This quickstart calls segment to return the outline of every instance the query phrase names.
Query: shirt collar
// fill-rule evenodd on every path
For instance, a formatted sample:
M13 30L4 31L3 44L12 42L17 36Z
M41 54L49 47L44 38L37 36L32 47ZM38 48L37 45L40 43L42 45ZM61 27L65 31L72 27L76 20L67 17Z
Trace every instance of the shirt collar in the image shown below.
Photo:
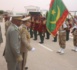
M12 23L14 26L17 31L19 28L17 25Z
M27 26L23 24L22 25L23 27L27 29Z

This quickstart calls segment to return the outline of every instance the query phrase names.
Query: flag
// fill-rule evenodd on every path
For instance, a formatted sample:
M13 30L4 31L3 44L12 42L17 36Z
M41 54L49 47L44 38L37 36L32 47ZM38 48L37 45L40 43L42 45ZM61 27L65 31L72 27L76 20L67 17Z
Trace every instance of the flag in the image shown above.
M61 25L62 25L66 18L68 14L68 10L67 9L62 1L63 0L51 0L50 6L47 18L47 22L46 25L47 29L50 33L51 34L54 36L56 36L57 32L59 29Z

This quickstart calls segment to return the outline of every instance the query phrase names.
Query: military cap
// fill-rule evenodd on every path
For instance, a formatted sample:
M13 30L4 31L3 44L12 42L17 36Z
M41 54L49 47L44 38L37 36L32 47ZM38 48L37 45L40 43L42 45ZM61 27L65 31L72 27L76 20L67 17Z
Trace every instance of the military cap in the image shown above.
M22 16L20 15L12 15L11 17L11 21L13 19L21 20L22 18Z
M22 21L27 21L31 19L31 17L29 16L24 18L23 17Z

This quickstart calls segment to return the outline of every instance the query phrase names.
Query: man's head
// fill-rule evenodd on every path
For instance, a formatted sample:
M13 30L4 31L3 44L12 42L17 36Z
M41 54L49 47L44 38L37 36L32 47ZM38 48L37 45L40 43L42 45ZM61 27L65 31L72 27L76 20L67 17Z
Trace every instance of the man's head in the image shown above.
M5 14L4 17L5 21L10 20L10 16L7 14Z
M13 16L11 22L12 20L12 23L17 25L18 26L22 25L21 24L21 21L22 17L20 16Z
M28 28L30 27L31 23L31 17L29 16L22 19L22 24L26 25Z

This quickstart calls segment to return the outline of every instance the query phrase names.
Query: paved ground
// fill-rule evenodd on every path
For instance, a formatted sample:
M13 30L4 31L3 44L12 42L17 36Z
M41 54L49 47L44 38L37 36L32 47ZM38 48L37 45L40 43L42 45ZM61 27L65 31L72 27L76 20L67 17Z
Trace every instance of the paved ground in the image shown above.
M27 70L77 70L77 52L70 51L72 50L70 49L74 47L73 46L72 38L70 38L70 40L66 42L66 46L65 53L64 55L60 55L59 53L56 53L59 48L59 46L58 42L52 42L53 38L52 37L48 40L45 39L45 43L43 44L39 44L39 40L40 42L39 37L38 35L38 40L36 41L35 42L32 38L31 41L31 45L37 49L33 52L30 51L28 55L27 67L28 65L29 69ZM0 48L0 70L7 70L7 68L5 60L3 56L2 56L5 44L4 28L4 24L2 23L0 23L2 27L2 30L3 34L2 32L4 41L1 45Z

